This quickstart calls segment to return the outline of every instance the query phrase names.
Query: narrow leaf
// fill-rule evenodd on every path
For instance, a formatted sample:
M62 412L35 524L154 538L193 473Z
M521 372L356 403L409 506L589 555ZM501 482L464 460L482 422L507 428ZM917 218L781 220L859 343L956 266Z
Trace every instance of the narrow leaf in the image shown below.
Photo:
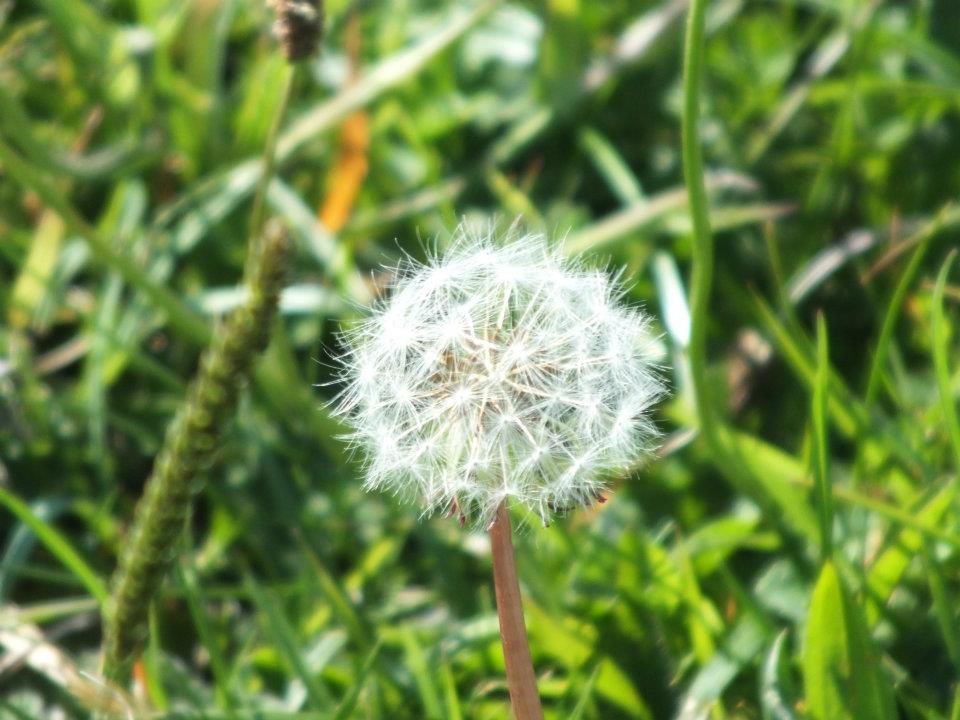
M814 469L813 473L820 531L822 558L829 559L832 555L832 543L833 507L829 475L827 444L827 421L826 402L828 395L829 369L826 326L822 313L817 316L817 369L812 404L812 418L814 442Z
M803 671L809 714L813 720L894 720L896 715L890 680L884 676L879 663L879 655L870 638L860 609L852 600L832 562L826 562L823 567L812 598L807 626L803 662Z

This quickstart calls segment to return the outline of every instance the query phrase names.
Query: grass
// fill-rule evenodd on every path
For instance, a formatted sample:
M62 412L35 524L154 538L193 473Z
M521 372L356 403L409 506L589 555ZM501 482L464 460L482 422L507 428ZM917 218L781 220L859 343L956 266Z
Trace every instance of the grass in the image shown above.
M632 299L658 319L673 394L657 413L665 441L658 461L615 481L607 503L515 537L525 615L546 718L908 718L960 718L960 499L960 357L957 204L960 191L960 35L949 0L918 2L578 2L330 3L322 56L296 72L263 209L289 226L296 253L268 348L230 421L150 618L151 636L134 674L144 716L161 718L504 718L509 708L485 535L360 490L359 469L336 438L341 429L326 411L337 327L353 321L384 284L384 266L446 237L455 223L496 217L567 238L566 250L628 269ZM237 305L263 151L283 97L285 71L263 3L228 0L46 0L0 4L0 642L8 651L26 636L47 652L0 656L0 718L84 718L119 699L98 681L100 612L146 478L224 307Z

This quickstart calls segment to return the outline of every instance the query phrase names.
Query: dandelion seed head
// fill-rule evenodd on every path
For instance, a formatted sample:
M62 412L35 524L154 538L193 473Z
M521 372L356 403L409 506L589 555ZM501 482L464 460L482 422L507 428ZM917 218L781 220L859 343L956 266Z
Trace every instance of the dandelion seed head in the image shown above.
M365 320L343 333L344 351L340 358L343 387L335 408L353 429L347 438L365 457L365 486L420 500L426 512L455 508L482 524L489 522L500 502L508 497L547 521L554 512L592 503L613 473L624 471L650 452L657 436L649 412L664 391L653 361L654 349L647 316L624 303L620 277L586 267L580 260L566 258L541 235L513 235L498 243L490 235L477 236L460 229L448 251L421 265L409 259L397 269L394 287Z

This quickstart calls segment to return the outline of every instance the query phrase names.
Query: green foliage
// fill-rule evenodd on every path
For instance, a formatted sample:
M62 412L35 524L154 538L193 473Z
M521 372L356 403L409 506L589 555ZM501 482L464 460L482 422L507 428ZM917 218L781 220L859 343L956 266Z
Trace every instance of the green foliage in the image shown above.
M608 502L516 538L532 650L547 718L857 718L960 719L960 499L960 283L953 249L960 238L960 45L953 2L698 2L705 38L687 46L687 84L683 75L685 2L678 1L406 2L328 4L328 31L321 57L297 73L264 207L288 225L296 252L268 349L247 389L236 388L237 417L219 423L216 456L184 537L165 546L175 566L153 603L150 638L135 675L152 717L199 718L504 718L508 707L485 536L360 489L360 461L345 452L326 404L337 388L328 357L339 347L336 332L375 298L402 252L424 257L459 220L514 219L566 239L566 250L627 268L631 297L658 318L673 396L658 412L665 447L656 462L613 479ZM49 663L20 655L0 658L0 718L83 718L119 699L87 676L99 671L99 607L130 533L133 511L219 317L239 305L252 203L287 73L273 40L266 3L225 0L44 0L0 5L0 644L39 643ZM345 226L327 229L314 218L335 189L341 125L360 108L370 121L366 176ZM360 43L357 79L349 81L350 12L357 12Z
M833 564L827 561L814 588L808 616L803 661L803 673L809 716L815 720L871 718L886 720L896 718L890 681L883 673L860 608L854 604Z

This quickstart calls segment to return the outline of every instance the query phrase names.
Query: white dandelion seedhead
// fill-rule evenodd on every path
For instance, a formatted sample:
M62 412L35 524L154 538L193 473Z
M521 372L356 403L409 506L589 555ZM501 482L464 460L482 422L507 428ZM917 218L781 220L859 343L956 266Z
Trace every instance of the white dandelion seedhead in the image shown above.
M459 230L450 250L423 266L408 260L400 267L391 293L364 321L344 333L345 352L340 358L345 386L336 408L354 429L348 439L366 455L366 486L417 497L428 511L455 508L482 523L489 522L502 499L513 498L546 521L555 511L595 502L612 472L626 470L649 450L656 435L648 411L664 390L652 364L652 342L645 314L622 303L623 290L617 279L563 256L540 235L509 236L503 244Z

